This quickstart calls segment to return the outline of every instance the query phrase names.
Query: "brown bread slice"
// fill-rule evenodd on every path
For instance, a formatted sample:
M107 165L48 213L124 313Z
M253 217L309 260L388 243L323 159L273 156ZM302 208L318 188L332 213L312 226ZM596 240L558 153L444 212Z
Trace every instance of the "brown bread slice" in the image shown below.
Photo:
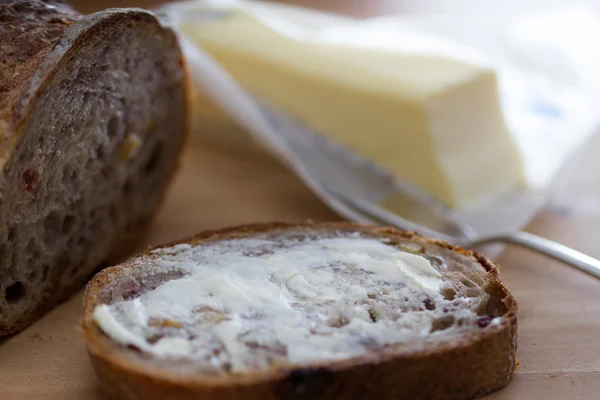
M175 166L185 132L187 109L186 75L176 37L172 31L163 27L151 13L136 9L116 9L82 16L61 1L41 0L5 0L0 3L0 163L0 336L19 331L85 284L91 273L119 250L126 249L137 239L157 206Z
M468 399L484 395L507 384L514 370L517 329L517 303L500 281L497 267L483 256L440 242L390 228L372 227L347 223L277 224L252 225L202 233L189 239L159 247L99 273L87 286L82 324L85 342L102 388L110 399L231 399ZM216 275L232 269L241 260L258 264L243 264L238 273L248 270L249 277L281 265L281 258L269 265L269 258L284 254L299 262L305 255L318 265L309 268L331 268L337 278L324 285L322 290L342 290L335 293L351 293L339 282L354 281L370 293L349 305L341 301L291 302L291 308L311 321L309 305L329 316L340 310L369 307L370 320L360 322L373 337L361 337L359 352L350 357L331 359L317 355L302 362L291 362L290 348L269 340L268 329L246 342L261 319L269 322L269 308L252 309L254 295L261 292L257 284L245 286L248 299L248 314L241 317L231 309L199 304L192 309L193 320L178 320L176 315L157 318L150 304L171 285L197 279L201 288L213 275L201 275L211 268ZM444 281L436 295L424 295L410 282L390 284L370 273L366 262L318 264L331 251L341 257L357 248L354 242L365 238L390 251L399 251L427 259ZM245 363L237 370L231 370L232 348L223 344L207 353L161 354L155 352L160 341L182 337L190 343L211 343L208 338L222 326L239 320L250 325L234 338L242 344ZM378 332L403 321L411 328L412 315L421 319L403 342L380 344ZM350 327L357 317L316 320L309 335L335 335ZM141 332L143 342L136 342L115 334L115 330L98 316L108 309L117 321L130 332ZM165 304L167 313L199 295L196 289L186 295L183 291L170 292L176 297ZM140 303L148 325L136 331L135 318L122 310L139 310ZM221 288L206 297L228 302L233 298ZM356 346L350 329L348 336L341 336L341 348ZM338 249L329 247L324 254L318 252L340 238L350 241ZM275 319L278 329L285 325L282 319ZM277 274L270 274L268 280L277 283ZM201 278L191 276L199 270ZM311 284L319 281L314 274Z

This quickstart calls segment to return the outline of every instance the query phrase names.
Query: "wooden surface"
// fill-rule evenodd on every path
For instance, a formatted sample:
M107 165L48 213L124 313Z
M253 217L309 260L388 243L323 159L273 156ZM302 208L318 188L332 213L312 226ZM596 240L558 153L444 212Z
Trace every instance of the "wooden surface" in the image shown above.
M571 399L590 400L600 398L600 282L562 265L521 250L509 249L499 259L504 280L520 303L518 359L521 363L510 386L485 398L490 400L549 399ZM279 220L294 221L307 219L326 220L337 218L292 175L274 162L240 151L225 151L192 139L184 155L182 166L169 195L147 240L148 245L195 233L200 230L250 222ZM21 334L0 343L0 400L39 399L101 399L95 378L76 328L81 310L81 295L77 295ZM600 257L600 206L600 173L596 155L600 149L600 137L570 166L562 181L559 194L554 196L550 206L533 221L527 229ZM103 7L101 2L88 2L83 0L78 3L86 11ZM334 5L345 10L343 1L335 1ZM112 1L109 5L126 5L121 1ZM134 4L152 4L142 1Z

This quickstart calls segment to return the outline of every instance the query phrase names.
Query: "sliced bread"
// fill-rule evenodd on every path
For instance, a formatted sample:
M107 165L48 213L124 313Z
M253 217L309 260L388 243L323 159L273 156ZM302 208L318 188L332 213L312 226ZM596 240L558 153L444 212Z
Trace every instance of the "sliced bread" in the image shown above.
M159 247L100 273L87 286L83 322L84 339L103 390L113 399L359 399L468 399L483 395L508 384L515 362L518 305L500 281L497 267L481 255L439 242L390 228L371 227L345 223L314 224L269 224L245 226L200 234L190 239Z
M176 164L187 122L187 99L186 74L175 33L161 25L151 13L137 9L113 9L83 17L61 1L43 0L5 0L0 2L0 192L0 336L17 332L85 284L95 269L130 246L140 235L158 204Z

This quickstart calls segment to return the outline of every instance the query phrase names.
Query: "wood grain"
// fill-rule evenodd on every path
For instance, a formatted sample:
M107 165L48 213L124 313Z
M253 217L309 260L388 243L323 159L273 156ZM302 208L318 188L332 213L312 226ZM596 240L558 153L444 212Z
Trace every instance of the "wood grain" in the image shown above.
M592 400L600 398L600 282L568 267L522 250L510 248L499 259L503 279L520 303L518 358L521 364L511 384L506 388L487 397L491 400L560 399ZM281 220L289 221L338 219L295 177L274 161L244 151L214 147L200 139L203 132L198 131L185 152L181 169L146 243L154 244L192 234L205 229L252 222ZM81 295L77 295L21 334L0 343L0 400L41 399L101 399L95 379L76 328L81 311ZM600 206L600 172L596 155L600 149L600 136L569 166L559 183L548 208L532 221L528 230L562 242L600 258ZM381 13L401 4L388 1L356 2L327 1L329 7L355 15ZM90 1L74 1L77 7L87 12L107 6L154 5L154 1ZM369 2L368 9L360 6ZM311 4L323 4L315 0Z

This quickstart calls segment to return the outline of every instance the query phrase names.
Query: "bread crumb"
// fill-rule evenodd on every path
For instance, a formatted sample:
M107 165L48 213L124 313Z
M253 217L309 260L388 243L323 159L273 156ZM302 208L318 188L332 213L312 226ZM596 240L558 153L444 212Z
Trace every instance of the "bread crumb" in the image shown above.
M520 361L515 361L514 368L515 371L519 368L521 364Z
M137 153L140 147L142 142L140 137L136 134L129 134L124 141L120 147L119 151L119 155L122 160L129 160L134 157Z

